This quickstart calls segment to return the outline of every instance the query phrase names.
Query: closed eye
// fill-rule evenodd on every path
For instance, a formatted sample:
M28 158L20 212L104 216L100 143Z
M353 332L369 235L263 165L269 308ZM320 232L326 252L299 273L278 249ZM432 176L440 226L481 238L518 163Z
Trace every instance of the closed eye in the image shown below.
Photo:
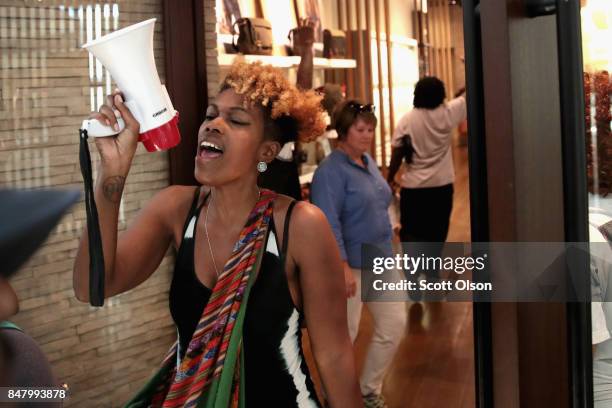
M216 105L212 104L206 109L205 114L205 120L209 121L214 119L218 114L218 107L217 109Z
M230 119L229 121L233 124L239 126L246 126L250 125L250 123L234 119ZM218 115L208 114L204 117L206 121L210 121L214 120L217 116Z

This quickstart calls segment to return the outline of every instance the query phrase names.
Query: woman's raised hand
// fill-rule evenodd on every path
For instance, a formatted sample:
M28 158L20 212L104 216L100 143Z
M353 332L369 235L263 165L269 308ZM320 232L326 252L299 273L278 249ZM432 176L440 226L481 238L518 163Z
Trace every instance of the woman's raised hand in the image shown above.
M117 120L118 116L125 121L125 127L117 136L101 137L95 137L95 143L101 158L101 172L111 175L127 176L137 147L140 125L125 104L122 93L118 90L116 90L106 97L106 104L102 105L98 112L92 112L89 119L96 119L104 125L110 126L117 131L119 127Z

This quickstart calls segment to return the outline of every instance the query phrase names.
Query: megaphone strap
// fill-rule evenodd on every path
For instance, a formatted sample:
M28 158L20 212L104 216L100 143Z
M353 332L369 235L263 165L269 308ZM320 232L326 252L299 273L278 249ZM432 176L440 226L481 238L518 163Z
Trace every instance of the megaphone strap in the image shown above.
M89 264L90 269L89 278L89 295L91 306L103 306L104 302L105 270L103 248L97 208L94 197L91 159L88 144L88 135L86 129L79 129L80 139L79 156L81 172L84 182L86 212L88 231L88 245L90 261Z

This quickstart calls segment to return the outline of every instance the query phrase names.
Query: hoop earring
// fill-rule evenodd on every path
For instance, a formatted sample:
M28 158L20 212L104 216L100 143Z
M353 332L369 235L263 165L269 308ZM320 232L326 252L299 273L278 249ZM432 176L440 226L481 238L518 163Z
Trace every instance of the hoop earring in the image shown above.
M258 172L262 173L266 171L267 169L267 163L263 161L259 161L261 162L258 162L257 167Z

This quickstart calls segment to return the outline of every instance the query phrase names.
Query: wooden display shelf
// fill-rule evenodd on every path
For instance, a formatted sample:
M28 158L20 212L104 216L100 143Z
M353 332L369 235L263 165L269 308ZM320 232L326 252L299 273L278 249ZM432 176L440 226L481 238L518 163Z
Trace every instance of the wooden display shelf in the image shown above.
M218 58L219 66L222 67L229 67L238 58L240 58L247 62L251 62L260 61L264 64L271 65L280 68L296 68L299 66L300 58L299 56L280 56L229 54L219 54ZM356 68L356 60L352 59L338 59L314 58L313 64L315 69L352 69Z

